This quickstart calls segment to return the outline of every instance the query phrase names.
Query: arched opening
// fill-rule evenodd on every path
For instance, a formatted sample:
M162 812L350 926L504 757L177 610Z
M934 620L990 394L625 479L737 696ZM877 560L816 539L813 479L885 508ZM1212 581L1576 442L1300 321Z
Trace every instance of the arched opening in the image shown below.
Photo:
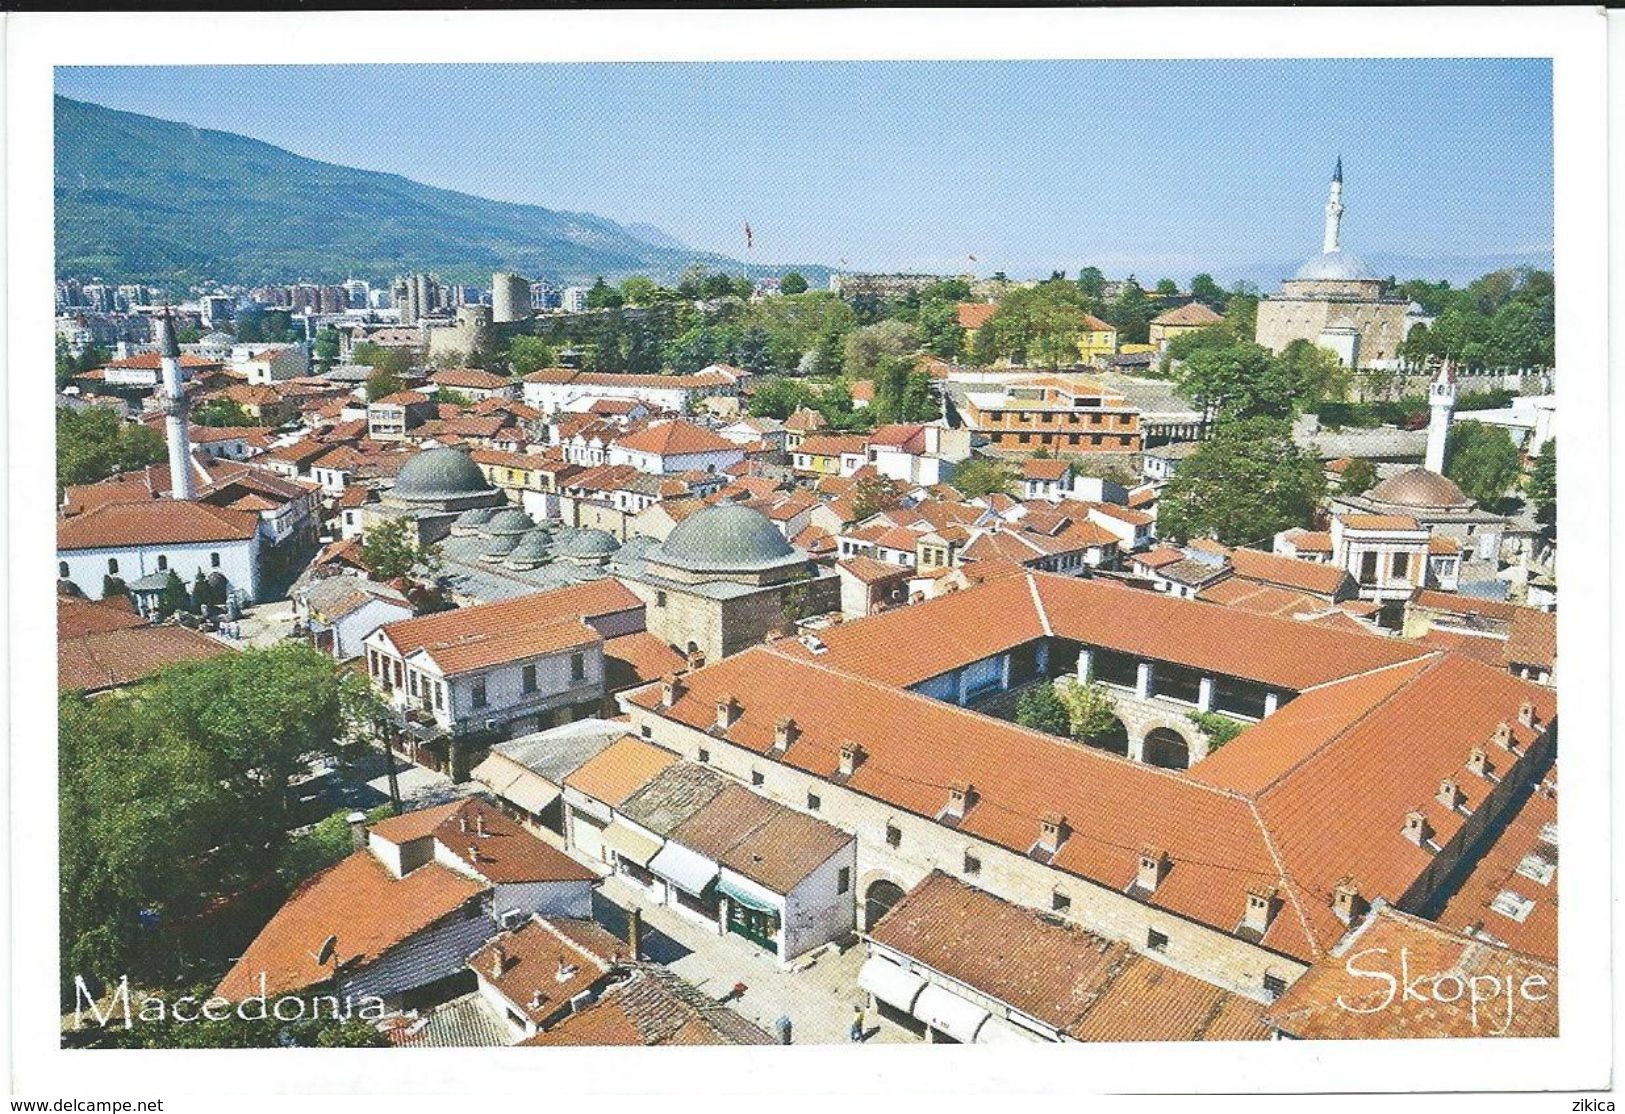
M1169 728L1155 728L1146 735L1143 752L1144 761L1151 765L1173 769L1187 769L1190 763L1190 747L1182 735Z
M1129 736L1127 728L1121 719L1113 717L1111 727L1107 732L1082 740L1086 745L1122 756L1129 755Z
M904 890L897 884L888 880L882 879L871 884L866 891L864 902L864 925L866 929L871 928L904 898Z

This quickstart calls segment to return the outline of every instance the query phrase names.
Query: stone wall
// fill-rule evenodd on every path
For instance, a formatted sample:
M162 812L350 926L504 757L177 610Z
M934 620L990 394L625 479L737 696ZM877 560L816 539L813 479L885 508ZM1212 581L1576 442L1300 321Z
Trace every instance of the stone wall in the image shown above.
M1360 357L1362 364L1397 359L1399 346L1404 341L1406 302L1337 301L1325 299L1298 299L1276 297L1263 299L1258 305L1255 336L1257 343L1278 354L1295 339L1303 339L1315 344L1330 321L1347 317L1360 331Z

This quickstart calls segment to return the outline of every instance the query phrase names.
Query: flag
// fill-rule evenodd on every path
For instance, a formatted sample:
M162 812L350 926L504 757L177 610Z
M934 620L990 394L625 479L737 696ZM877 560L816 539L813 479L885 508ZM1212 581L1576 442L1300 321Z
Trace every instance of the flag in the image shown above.
M753 231L747 220L744 225L744 231L747 243L747 249L753 248Z

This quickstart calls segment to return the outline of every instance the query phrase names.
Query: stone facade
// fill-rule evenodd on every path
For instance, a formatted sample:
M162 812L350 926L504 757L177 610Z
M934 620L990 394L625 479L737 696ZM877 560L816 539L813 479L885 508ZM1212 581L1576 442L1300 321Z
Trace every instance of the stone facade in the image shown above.
M1299 284L1290 282L1283 285L1283 294L1263 299L1257 307L1256 342L1278 354L1294 340L1302 339L1318 345L1330 325L1345 319L1359 331L1359 361L1361 365L1398 360L1400 346L1405 338L1407 303L1404 299L1384 299L1329 292L1292 294L1284 288L1303 285L1340 287L1362 285L1357 283L1322 282Z

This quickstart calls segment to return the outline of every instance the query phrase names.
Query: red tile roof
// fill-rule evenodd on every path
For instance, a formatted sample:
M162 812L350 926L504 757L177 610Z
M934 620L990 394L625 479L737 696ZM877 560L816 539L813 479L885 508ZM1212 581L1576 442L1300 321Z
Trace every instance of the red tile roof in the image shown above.
M1536 787L1448 900L1436 919L1443 928L1500 943L1522 953L1557 962L1559 887L1556 835L1557 813L1556 768ZM1532 904L1521 920L1495 909L1496 899L1509 892ZM1537 873L1550 868L1545 882L1531 875L1530 867Z
M1151 320L1152 325L1201 327L1223 323L1224 318L1203 303L1193 302L1164 312Z
M1228 558L1237 575L1252 580L1331 598L1341 593L1352 594L1353 580L1345 570L1334 565L1311 562L1249 549L1242 548L1229 551Z
M956 306L957 318L959 325L966 329L978 329L985 325L999 309L995 303L960 303Z
M512 884L538 882L597 882L597 875L562 852L545 843L493 805L478 798L468 798L455 804L433 829L432 834L447 850L493 884Z
M677 419L655 423L635 432L615 438L613 443L622 449L664 456L734 451L739 448L735 444L689 421Z
M93 507L80 514L57 520L57 549L63 551L143 545L202 543L217 541L245 541L253 537L258 528L258 516L194 501L154 499L143 502L108 503Z
M605 579L566 588L417 617L385 625L381 630L402 657L428 645L444 645L497 632L544 626L567 620L589 618L642 608L642 601L617 580Z
M141 625L94 631L58 638L59 689L93 692L135 683L147 679L170 665L204 660L233 654L232 648L202 633L178 626L151 626Z
M436 372L430 376L430 381L440 386L454 389L463 388L490 390L502 390L514 384L511 380L486 370L471 368L453 368Z
M839 456L845 454L862 455L866 453L867 441L862 435L852 434L815 434L806 436L793 452L817 456Z

